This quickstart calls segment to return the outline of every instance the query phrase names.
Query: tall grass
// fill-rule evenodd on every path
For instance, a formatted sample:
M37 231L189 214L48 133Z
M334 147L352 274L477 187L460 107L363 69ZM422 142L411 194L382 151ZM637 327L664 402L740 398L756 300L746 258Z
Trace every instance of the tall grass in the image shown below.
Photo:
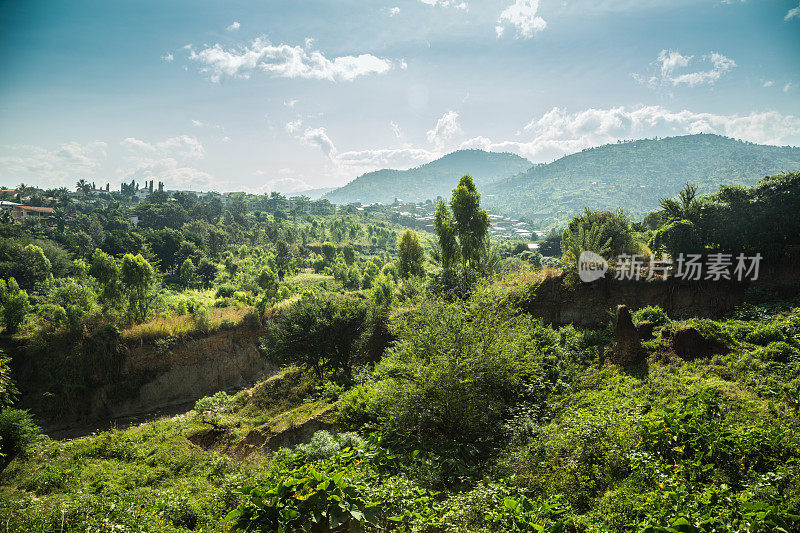
M243 307L239 308L212 308L207 311L208 321L199 319L201 312L193 315L159 316L141 324L133 325L121 332L121 340L128 342L150 342L156 339L170 337L183 337L214 332L239 326L250 315L256 312L253 307Z

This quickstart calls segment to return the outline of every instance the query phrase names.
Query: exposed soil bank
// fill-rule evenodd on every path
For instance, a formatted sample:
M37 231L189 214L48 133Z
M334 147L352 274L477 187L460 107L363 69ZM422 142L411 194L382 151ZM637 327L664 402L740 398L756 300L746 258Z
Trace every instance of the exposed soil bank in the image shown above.
M201 337L177 341L173 348L165 353L148 344L125 348L126 352L120 371L92 388L82 405L72 406L67 416L47 417L46 413L35 413L46 432L56 435L68 435L78 428L83 432L94 423L103 428L112 420L127 421L145 417L150 418L162 414L181 412L190 409L196 399L224 390L234 390L244 388L272 374L276 369L265 360L257 348L260 328L243 326L217 332ZM23 395L23 404L36 410L35 393L26 399Z
M608 277L589 283L577 282L572 286L565 286L561 276L547 278L520 301L519 305L529 313L547 323L558 325L572 324L585 327L599 327L609 322L617 305L623 304L632 310L651 305L658 305L674 318L702 317L707 318L716 318L728 313L743 303L747 289L770 291L783 297L797 295L800 288L800 269L796 266L786 264L780 267L761 271L758 281L749 283L723 280L717 281L686 281L670 277L667 281L651 280L618 280Z

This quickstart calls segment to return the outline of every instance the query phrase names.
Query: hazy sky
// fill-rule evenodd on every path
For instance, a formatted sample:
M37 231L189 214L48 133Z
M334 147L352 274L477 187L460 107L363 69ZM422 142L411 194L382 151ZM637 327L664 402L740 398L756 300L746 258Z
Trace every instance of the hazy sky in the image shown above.
M73 186L79 177L118 188L120 180L162 179L171 188L292 192L305 188L341 185L369 169L413 167L463 146L515 152L537 163L619 139L711 132L762 143L800 145L800 5L797 0L573 0L507 0L285 1L205 0L69 1L7 0L0 4L0 185Z

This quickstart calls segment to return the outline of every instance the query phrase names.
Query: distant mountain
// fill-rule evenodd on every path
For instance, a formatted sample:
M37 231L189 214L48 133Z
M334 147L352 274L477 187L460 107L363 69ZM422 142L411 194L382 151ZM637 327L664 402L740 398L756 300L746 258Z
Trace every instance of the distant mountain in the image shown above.
M439 196L448 198L463 174L471 174L480 188L498 180L512 176L530 168L533 164L526 159L514 154L488 152L480 150L461 150L449 154L437 160L415 168L403 171L386 169L371 172L360 176L346 185L323 196L335 204L359 202L367 204L376 202L391 203L396 198L406 201L423 201L429 199L434 200Z
M563 223L586 207L594 209L611 209L622 207L631 215L641 215L657 208L660 199L673 196L688 182L699 186L698 193L711 192L723 184L752 185L765 176L800 169L800 148L759 145L710 134L700 134L653 140L649 139L611 144L569 155L548 164L537 165L520 174L491 184L481 189L483 204L499 212L527 219L542 230Z
M286 196L293 197L305 196L312 200L317 200L321 198L326 194L337 189L334 187L325 187L323 188L309 189L291 193Z

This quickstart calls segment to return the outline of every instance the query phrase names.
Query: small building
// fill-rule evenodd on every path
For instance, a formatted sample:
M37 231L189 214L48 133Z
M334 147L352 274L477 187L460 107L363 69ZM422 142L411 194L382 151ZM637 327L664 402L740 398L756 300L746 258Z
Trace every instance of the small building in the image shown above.
M41 220L42 219L48 218L54 214L54 209L47 207L27 206L18 204L11 206L11 216L17 220L22 220L33 217Z

